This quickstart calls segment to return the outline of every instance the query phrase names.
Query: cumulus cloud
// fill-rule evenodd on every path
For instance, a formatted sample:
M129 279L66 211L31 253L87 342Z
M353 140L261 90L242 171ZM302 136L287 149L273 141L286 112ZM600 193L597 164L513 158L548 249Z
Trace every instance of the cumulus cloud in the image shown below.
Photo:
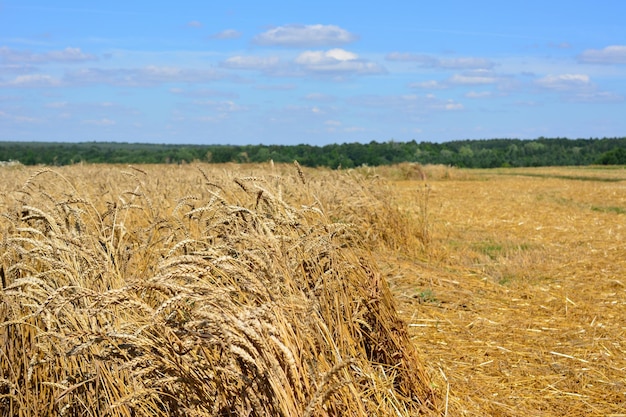
M542 88L557 91L565 91L578 90L592 87L591 80L589 76L585 74L561 74L557 75L548 75L535 81L536 85Z
M580 63L613 65L620 64L626 64L626 45L612 45L599 50L595 49L590 49L585 51L577 57Z
M357 59L358 55L342 49L334 49L327 51L308 51L301 53L296 59L297 64L309 65L316 65L323 62L352 61Z
M300 53L291 61L283 61L275 56L254 56L238 55L229 58L219 64L223 68L241 70L253 70L262 71L272 76L291 77L300 77L313 74L319 75L340 77L350 75L382 74L386 70L374 62L359 58L358 54L338 48L325 51L305 51Z
M254 39L255 44L270 46L303 47L341 45L355 41L357 37L346 30L334 25L327 25L318 24L314 25L289 25L276 27L256 36Z
M306 71L321 74L378 74L386 72L384 68L373 62L361 59L354 53L341 49L337 48L326 51L306 51L297 56L294 62Z
M539 79L535 80L535 85L546 90L561 93L566 100L577 102L620 102L624 100L623 96L614 92L604 91L599 90L596 84L592 82L591 78L586 74L559 74L557 75L548 75Z
M229 39L236 39L240 38L242 34L238 31L233 29L227 29L220 32L210 35L209 38L214 39L226 40Z
M416 62L422 67L428 68L451 69L492 69L495 65L493 62L485 58L471 57L445 58L440 58L429 55L394 52L386 55L386 59L390 61L412 62Z
M30 51L21 51L12 49L5 46L6 47L0 47L0 61L8 63L37 63L60 62L80 62L97 60L97 57L91 54L85 53L79 48L68 47L62 50L51 51L44 53L34 53Z
M255 70L268 70L277 67L281 60L277 57L272 56L268 57L254 56L234 56L227 59L220 64L221 67L232 69Z

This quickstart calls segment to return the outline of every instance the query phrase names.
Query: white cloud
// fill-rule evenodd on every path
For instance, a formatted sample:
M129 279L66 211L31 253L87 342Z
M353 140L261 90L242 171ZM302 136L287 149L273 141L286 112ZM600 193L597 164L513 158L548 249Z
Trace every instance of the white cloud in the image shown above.
M624 96L618 94L613 92L601 91L584 91L582 92L578 92L569 98L575 102L598 103L609 103L622 102L625 100Z
M471 57L447 58L440 58L428 55L407 53L392 52L394 53L387 54L386 59L390 61L415 62L419 64L422 67L428 68L451 69L492 69L495 65L493 62L485 58Z
M453 100L445 100L439 98L433 94L420 95L416 94L410 94L406 95L370 95L356 96L349 99L348 102L356 108L363 107L376 109L377 112L390 112L395 118L403 115L411 119L423 117L433 112L452 111L464 110L463 104Z
M385 69L377 64L372 62L360 59L357 54L341 49L336 48L326 51L305 51L296 57L295 63L301 66L301 68L307 71L320 74L377 74L384 73Z
M558 75L548 75L535 81L536 85L542 88L558 91L564 91L579 90L583 88L588 88L592 87L591 81L589 76L585 74L562 74Z
M572 47L572 46L570 43L566 42L562 42L558 43L549 43L548 46L552 48L561 49L568 49Z
M590 49L585 51L581 54L578 57L579 62L593 64L626 64L626 45L615 45L611 46L608 46L600 50L594 49Z
M223 40L232 39L236 39L240 38L242 34L238 31L233 29L227 29L220 32L214 34L209 37L212 39L218 39Z
M444 89L449 87L445 84L435 80L427 80L429 81L409 83L409 88L430 89Z
M296 85L292 84L262 84L260 85L255 85L254 88L258 90L271 91L287 91L296 89Z
M58 109L67 107L68 106L68 102L62 101L64 102L52 102L45 104L45 107L48 108Z
M208 89L202 89L204 88L186 90L181 88L169 88L170 93L186 97L195 97L193 98L202 97L216 97L233 98L237 98L238 94L231 92L218 90Z
M221 67L232 69L255 70L267 70L272 69L278 66L280 62L280 58L273 56L269 57L251 56L234 56L227 59L220 64Z
M35 63L58 62L80 62L97 60L97 58L93 55L85 53L79 48L68 47L62 50L51 51L44 53L33 53L29 51L19 51L6 47L0 47L0 60L9 63Z
M67 73L64 80L69 84L108 84L118 86L135 87L148 86L163 83L175 82L202 83L210 82L226 78L226 74L220 72L213 69L188 69L176 67L156 66L147 66L142 68L120 69L101 69L97 68L81 69Z
M41 122L41 120L36 118L24 116L9 114L5 112L0 110L0 120L7 120L11 122L20 123L32 124Z
M311 94L307 94L304 98L305 100L323 102L332 102L336 100L336 97L335 97L331 95L320 93L309 93Z
M225 114L220 114L216 116L213 115L209 116L201 116L194 119L196 121L206 123L217 123L222 121L227 118ZM177 119L178 121L182 121L182 119Z
M15 63L17 64L0 64L0 73L22 74L35 72L37 68L29 64Z
M596 102L620 102L624 101L624 97L618 93L599 90L596 84L592 82L591 78L586 74L560 74L558 75L548 75L542 78L535 80L535 85L544 89L561 93L566 100L576 102L585 102L589 103Z
M493 84L498 82L498 77L487 71L480 70L462 74L455 74L447 81L452 84L463 85L476 85Z
M103 119L91 120L85 120L81 123L88 125L101 126L111 126L116 124L117 123L113 120L106 118L101 118Z
M55 87L62 85L62 81L49 75L41 74L33 74L31 75L21 75L14 78L14 79L0 84L0 86L10 87L25 88Z
M109 117L113 114L120 116L127 116L132 114L136 115L138 113L136 109L115 102L107 101L70 101L54 101L44 104L45 108L65 111L75 113L88 113L101 115Z
M255 37L254 42L260 45L272 45L294 47L324 46L345 44L355 41L357 37L346 30L334 25L327 25L318 24L314 25L289 25L277 27L269 30Z
M434 67L449 69L492 69L495 65L492 61L483 58L461 57L462 58L443 59L439 59Z
M445 110L449 111L462 110L464 109L464 105L463 104L451 101L444 105Z
M48 61L67 62L78 62L95 60L97 59L94 55L83 53L80 48L71 48L69 47L61 51L53 51L49 52L44 55L44 59Z
M335 120L326 120L324 123L325 125L335 127L340 126L343 124L339 121Z
M160 80L168 80L175 79L179 78L182 74L184 70L180 68L176 67L172 67L156 66L153 65L145 67L140 71L144 75L151 79Z
M206 123L219 123L229 120L234 114L250 111L249 107L241 105L231 100L194 100L193 102L184 104L174 111L173 116L173 120L177 122L183 122L190 121Z
M461 73L455 74L442 81L430 80L419 82L414 82L407 85L411 88L433 90L452 88L457 87L487 85L493 84L498 86L498 88L510 88L513 84L512 79L513 78L497 74L489 70L481 69L475 70L465 71Z
M517 100L513 102L513 105L519 107L537 107L541 105L539 102L531 100Z
M355 54L341 49L334 49L327 51L306 51L300 54L295 60L295 62L301 65L316 65L346 61L356 60L359 57Z
M357 126L350 126L352 127L347 127L342 130L345 132L351 132L349 133L358 132L365 132L366 130L365 128Z
M467 92L464 96L468 98L478 99L483 98L489 98L494 96L493 92L487 91L482 91L478 92L474 91Z
M187 23L187 27L195 28L199 28L203 27L203 25L200 21L194 20Z
M385 58L390 61L418 62L426 61L431 59L427 55L423 54L405 53L396 52L392 52L387 54Z
M214 111L222 113L232 113L236 112L245 111L249 109L247 107L238 105L234 101L230 100L219 101L207 100L197 100L192 103L197 106L207 107Z

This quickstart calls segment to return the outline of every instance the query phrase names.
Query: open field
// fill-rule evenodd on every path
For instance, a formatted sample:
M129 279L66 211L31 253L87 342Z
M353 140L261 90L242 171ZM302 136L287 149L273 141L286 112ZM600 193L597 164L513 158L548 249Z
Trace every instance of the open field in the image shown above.
M199 165L169 166L77 166L49 169L0 166L1 257L2 292L0 342L6 348L0 357L0 415L236 415L287 415L611 416L626 415L626 170L599 168L465 170L409 165L341 171L302 169L291 165Z
M555 416L560 415L593 416L626 415L626 169L591 168L546 168L435 172L428 182L428 218L431 240L423 259L416 261L401 256L396 262L386 262L389 278L421 357L433 375L439 374L438 386L449 388L449 415ZM413 181L398 181L393 184L406 208L414 211L425 191Z

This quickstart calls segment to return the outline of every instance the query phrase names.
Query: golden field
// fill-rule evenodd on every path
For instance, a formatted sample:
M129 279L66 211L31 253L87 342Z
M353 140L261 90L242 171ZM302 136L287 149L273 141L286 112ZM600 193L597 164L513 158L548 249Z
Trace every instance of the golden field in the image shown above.
M448 415L535 416L626 416L626 169L583 168L540 168L434 172L428 183L428 220L431 236L425 256L418 262L404 258L386 266L394 294L401 304L402 315L409 323L413 339L430 374L437 378L437 385L448 392ZM419 205L423 185L399 180L393 184L407 209Z
M336 415L609 416L626 415L626 297L624 227L626 216L626 171L622 169L578 168L471 170L411 165L338 171L303 169L293 165L195 165L142 166L0 167L1 258L2 300L0 307L0 416L70 415L235 415L332 416Z

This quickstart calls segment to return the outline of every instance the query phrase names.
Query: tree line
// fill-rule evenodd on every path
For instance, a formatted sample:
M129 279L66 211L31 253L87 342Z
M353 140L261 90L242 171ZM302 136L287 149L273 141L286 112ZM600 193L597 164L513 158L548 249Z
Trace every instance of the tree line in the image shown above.
M463 140L439 143L410 141L406 142L387 141L381 142L332 144L319 146L305 144L291 145L176 145L98 142L65 143L57 142L0 142L0 161L17 161L26 165L65 165L79 163L120 163L124 164L179 163L198 161L213 163L236 162L292 162L296 160L302 165L311 167L350 168L365 165L374 166L408 162L427 164L441 164L460 167L476 168L547 166L575 166L596 164L613 165L626 165L626 138L597 138L583 139L549 138L540 137L532 140L510 139Z

